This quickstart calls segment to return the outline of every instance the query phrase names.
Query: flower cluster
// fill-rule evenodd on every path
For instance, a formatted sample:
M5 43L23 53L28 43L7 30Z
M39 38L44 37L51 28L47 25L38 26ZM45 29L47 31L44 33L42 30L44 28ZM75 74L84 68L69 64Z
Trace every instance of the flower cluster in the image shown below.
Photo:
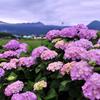
M37 100L37 97L35 93L28 91L27 92L14 94L13 95L11 99L12 100Z
M54 58L58 55L57 52L56 52L52 50L46 50L42 52L41 57L42 60L49 60Z
M32 52L31 56L35 58L41 57L39 56L41 55L43 51L48 50L48 48L44 46L40 46L40 47L35 48Z
M4 76L5 72L1 67L0 70L0 77Z
M53 30L49 31L46 35L46 38L49 40L51 40L58 37L67 38L73 38L77 37L86 39L90 40L91 39L95 39L97 36L97 31L95 30L87 29L89 28L83 25L84 24L80 24L78 25L66 28L63 28L61 31L57 30Z
M60 31L58 30L53 30L49 31L46 35L46 38L49 40L51 40L58 37L58 34L60 34Z
M35 89L33 90L42 90L42 89L47 87L47 82L46 82L43 80L40 81L34 84L33 88Z
M22 57L19 59L18 66L21 66L19 67L23 66L30 67L31 66L35 64L36 64L36 60L32 57Z
M100 49L92 49L90 50L85 53L84 52L84 56L82 56L82 58L89 61L94 62L99 65L100 65Z
M84 48L88 50L89 49L93 48L93 46L92 42L87 40L88 39L82 39L78 40L74 42L70 42L65 45L65 49L69 47L74 47L72 46Z
M73 65L77 62L73 61L72 62L64 64L62 68L60 70L61 75L69 74L73 66Z
M55 48L64 50L65 43L64 40L59 40L61 41L56 42L55 47L54 45Z
M11 50L15 50L19 49L20 45L20 43L16 40L12 40L10 41L2 47L6 48L4 49Z
M93 68L85 61L82 61L74 63L72 69L71 67L70 75L72 80L87 80L93 73Z
M63 65L64 64L60 61L55 62L51 63L50 63L47 68L48 71L50 71L54 72L61 69Z
M100 74L96 73L95 73L92 75L91 76L85 83L82 87L83 92L84 96L90 99L91 100L100 100Z
M5 88L5 92L4 92L6 96L11 96L12 94L19 93L21 90L22 92L23 86L24 88L24 83L21 81L17 81L13 83L12 83Z
M85 49L81 47L72 46L70 47L65 49L64 59L68 59L77 60L81 59L84 53L85 54L87 52L86 49Z

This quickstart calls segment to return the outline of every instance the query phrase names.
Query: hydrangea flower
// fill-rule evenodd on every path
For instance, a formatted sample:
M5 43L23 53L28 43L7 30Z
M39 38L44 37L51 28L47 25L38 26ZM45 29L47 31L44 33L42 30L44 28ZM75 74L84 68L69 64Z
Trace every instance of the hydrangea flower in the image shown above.
M19 54L17 52L9 50L10 51L5 51L3 54L3 58L8 58L19 57Z
M90 50L86 53L84 57L81 57L84 59L89 61L94 62L99 65L100 65L100 49L92 49Z
M58 30L51 30L46 34L46 38L49 40L51 40L55 38L59 37L60 31Z
M59 40L61 41L55 42L57 43L53 46L58 49L62 49L63 51L65 43L64 40Z
M74 42L70 42L65 45L65 49L66 48L73 46L80 47L87 49L87 50L92 48L93 46L92 42L87 40L88 39L82 39L78 40Z
M81 39L82 38L90 40L91 39L95 39L97 36L97 31L95 30L84 29L80 29L80 33L79 31L78 35Z
M100 100L100 74L96 73L95 73L92 75L91 76L85 83L82 87L83 93L85 97L91 100Z
M27 52L28 44L24 43L21 43L19 47L19 48L21 51L26 53Z
M24 96L18 93L14 94L13 95L11 98L11 100L26 100Z
M42 90L42 89L47 87L47 82L46 82L43 80L39 81L38 82L34 84L33 88L35 89L33 90Z
M93 73L93 67L92 67L85 61L82 61L78 62L74 63L74 64L70 72L71 79L74 80L87 80Z
M64 59L73 59L71 60L81 59L82 58L81 55L83 55L85 52L85 55L87 51L83 48L81 47L72 46L74 47L71 46L71 47L65 49Z
M42 60L49 60L54 58L58 55L57 52L56 52L52 50L46 50L42 52L41 57Z
M63 65L64 64L60 61L55 62L51 63L50 63L47 68L48 71L50 71L54 72L61 69Z
M63 37L72 38L76 36L77 36L77 32L76 28L72 27L68 28L63 28L60 33L60 37Z
M6 63L8 62L3 62L2 64L1 62L1 67L2 65L3 69L7 70L16 69L17 67L16 63L10 62Z
M12 83L6 87L4 92L6 96L11 96L12 94L19 93L21 90L22 92L23 86L24 88L24 83L23 82L18 80L19 81L17 81L13 83Z
M17 40L10 40L8 43L3 46L5 49L10 50L15 50L19 48L20 44Z
M32 52L31 56L35 58L36 58L40 57L41 53L45 50L48 50L48 48L44 46L40 46L40 47L35 48Z
M0 70L0 77L4 76L5 72L1 67Z
M88 29L88 27L86 25L82 24L78 24L74 26L71 27L74 27L77 31L78 33L80 30L81 29Z
M69 74L72 68L75 63L75 61L72 61L72 62L64 64L62 68L60 70L61 75Z
M19 59L18 66L24 66L29 67L35 64L36 64L36 60L32 57L22 57Z
M97 44L100 44L100 39L98 39Z
M37 97L35 93L28 91L23 93L18 94L20 93L14 94L13 95L11 99L12 100L37 100Z

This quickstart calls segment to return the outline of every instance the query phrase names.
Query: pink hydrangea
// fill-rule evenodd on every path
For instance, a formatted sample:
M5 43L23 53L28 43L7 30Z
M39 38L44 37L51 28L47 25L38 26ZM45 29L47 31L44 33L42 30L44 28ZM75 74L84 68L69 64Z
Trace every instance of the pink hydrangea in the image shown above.
M36 58L40 57L41 53L45 50L48 50L48 48L44 46L40 46L40 47L35 48L32 52L31 56L35 58Z
M49 40L51 40L55 38L59 37L60 31L58 30L51 30L46 34L46 38Z
M21 43L19 47L20 50L23 50L21 51L26 53L27 52L28 44L24 43Z
M42 52L41 57L42 60L49 60L54 58L58 55L57 52L56 52L52 50L46 50Z
M73 46L80 47L87 49L91 49L93 46L92 42L87 40L88 39L81 39L79 40L78 40L74 42L70 42L65 45L65 49L66 48Z
M83 93L85 97L91 100L100 100L100 74L96 73L95 73L92 75L91 76L85 83L82 87Z
M64 40L59 40L61 41L55 42L57 43L53 46L58 49L62 49L63 51L65 43Z
M77 32L76 28L72 27L68 27L70 28L63 28L60 33L60 37L61 37L74 38L76 35L77 37Z
M94 62L98 65L100 65L100 49L92 49L90 50L86 53L85 54L82 58L89 61Z
M61 75L69 74L72 68L75 63L75 61L72 61L72 62L64 64L62 68L60 70Z
M13 95L11 99L12 100L37 100L37 97L35 93L28 91L23 93L18 94L20 93L14 94Z
M51 63L50 63L47 68L48 71L50 71L54 72L61 69L63 65L64 64L60 61L55 62Z
M9 50L10 51L5 51L3 54L3 58L8 58L19 57L19 54L17 52Z
M20 44L17 40L10 40L8 43L3 46L5 49L10 50L15 50L19 48Z
M87 80L93 73L93 67L92 67L85 61L82 61L78 62L74 63L74 64L70 72L71 79L74 80Z
M30 67L35 64L36 64L36 60L32 57L31 56L29 57L22 57L19 59L18 66L23 66Z
M95 30L84 29L80 29L79 33L78 34L79 37L82 38L90 40L91 39L96 39L97 35L97 31Z
M84 55L82 54L86 54L87 51L85 51L87 50L81 47L77 47L73 46L72 48L72 46L70 47L65 49L64 59L73 59L71 60L81 59L83 57L80 57Z
M24 86L23 82L18 80L19 81L17 81L13 83L12 83L6 87L4 92L6 96L11 96L12 94L19 93L21 90L22 92L22 90Z

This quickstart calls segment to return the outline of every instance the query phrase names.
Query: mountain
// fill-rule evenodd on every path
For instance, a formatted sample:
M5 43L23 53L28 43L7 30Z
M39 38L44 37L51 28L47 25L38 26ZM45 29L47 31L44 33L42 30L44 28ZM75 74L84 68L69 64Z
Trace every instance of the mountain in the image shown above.
M49 30L56 29L61 29L65 27L63 26L50 25L46 25L40 22L34 23L22 23L12 24L6 23L1 21L0 23L4 23L2 24L0 24L0 32L6 32L18 35L29 35L30 34L39 35L47 33Z
M92 21L90 24L86 25L89 27L87 28L98 30L100 30L100 21L94 20L96 21Z
M0 21L0 24L8 24L6 22Z

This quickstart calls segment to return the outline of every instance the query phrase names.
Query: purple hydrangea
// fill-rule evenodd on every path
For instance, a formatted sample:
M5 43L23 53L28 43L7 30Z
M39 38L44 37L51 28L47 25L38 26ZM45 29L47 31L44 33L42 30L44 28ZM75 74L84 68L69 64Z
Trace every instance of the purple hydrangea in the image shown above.
M78 62L74 63L74 64L70 72L71 79L74 80L87 80L93 73L93 67L92 67L85 61L82 61Z
M40 57L41 53L45 50L48 50L48 48L44 46L40 46L40 47L35 48L32 52L31 56L35 58L36 58Z
M8 58L19 57L19 54L17 52L10 50L9 51L5 51L3 54L3 58Z
M37 100L37 97L35 93L28 91L24 93L19 93L21 94L18 93L13 95L11 99L12 100Z
M78 34L79 37L82 38L90 40L91 39L95 39L97 36L97 31L95 30L84 29L80 29L79 33Z
M15 58L14 58L9 61L11 62L2 62L0 65L2 68L3 66L3 69L7 70L16 69L17 68L17 64L19 60Z
M100 100L100 74L96 73L95 73L92 75L91 76L85 83L82 87L83 93L85 97L91 100Z
M53 46L58 49L62 49L62 51L65 47L65 43L64 40L59 40L61 41L55 42L57 43Z
M59 37L60 31L58 30L51 30L46 34L46 38L49 40L51 40L55 38Z
M22 57L19 59L18 66L24 66L29 67L35 64L36 64L36 60L32 57Z
M56 52L53 50L46 50L42 52L41 57L42 60L49 60L54 58L58 55L57 52Z
M5 72L4 69L0 68L0 77L4 76Z
M10 40L8 43L3 46L5 49L10 50L15 50L19 48L20 44L17 40Z
M10 62L6 63L8 62L5 62L1 63L1 64L3 68L3 69L7 70L16 69L17 67L18 66L14 63Z
M21 43L19 47L19 48L21 51L26 53L27 52L28 44L24 43Z
M83 24L79 24L74 26L73 27L77 29L77 33L78 31L79 33L80 29L88 29L88 27Z
M26 100L24 96L18 93L17 94L13 94L13 97L12 95L11 100Z
M80 47L87 49L91 49L93 46L92 42L87 40L88 39L81 39L79 40L78 40L74 42L70 42L65 45L65 49L66 48L73 46Z
M24 83L23 82L18 80L19 81L17 81L13 83L12 83L6 87L4 92L6 96L11 96L12 94L19 93L21 90L22 92L23 86L24 88Z
M99 44L100 46L100 39L98 39L97 44Z
M69 59L76 60L77 58L77 60L82 58L81 55L83 55L85 52L85 55L87 51L85 51L87 50L81 47L72 46L70 47L65 49L64 59Z
M99 65L100 65L100 49L93 49L89 50L87 53L86 52L82 58L89 61L94 62Z
M60 61L55 62L51 63L50 63L47 68L48 71L50 71L54 72L61 69L63 65L64 64Z
M76 28L72 27L68 28L66 28L62 29L60 33L60 37L65 37L72 38L76 36L77 36L77 32Z

